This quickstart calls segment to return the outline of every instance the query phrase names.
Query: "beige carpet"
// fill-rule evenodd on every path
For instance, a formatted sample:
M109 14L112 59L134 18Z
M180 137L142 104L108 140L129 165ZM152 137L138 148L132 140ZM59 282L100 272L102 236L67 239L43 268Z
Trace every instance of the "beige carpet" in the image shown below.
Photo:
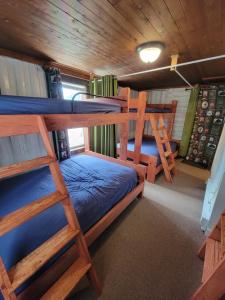
M91 253L103 287L102 296L98 299L105 300L182 300L188 299L199 285L202 271L202 261L195 255L204 237L199 224L204 188L204 182L202 178L191 176L196 174L194 167L190 173L186 171L179 162L178 172L173 185L166 183L163 176L159 177L155 185L146 183L145 187L144 198L133 203L95 243L91 248ZM79 292L71 294L70 299L85 300L96 299L91 289L87 287Z

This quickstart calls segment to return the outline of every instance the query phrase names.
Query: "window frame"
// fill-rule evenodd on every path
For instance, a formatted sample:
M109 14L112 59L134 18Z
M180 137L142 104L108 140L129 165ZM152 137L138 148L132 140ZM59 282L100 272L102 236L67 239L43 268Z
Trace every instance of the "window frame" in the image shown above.
M77 83L77 84L74 82L71 83L66 81L62 81L62 89L67 88L72 90L73 89L77 92L87 92L87 85L83 84L80 82ZM83 140L83 144L80 144L76 146L71 147L69 142L69 149L71 154L76 154L84 151L85 147L84 141ZM69 140L69 133L68 131L71 129L67 129L67 132L68 138ZM79 128L70 128L73 129L81 129ZM63 98L66 100L71 100L69 99ZM84 129L85 128L80 128L83 129L83 132L84 133ZM83 133L83 139L84 138L84 134ZM64 93L63 91L63 95L64 97Z

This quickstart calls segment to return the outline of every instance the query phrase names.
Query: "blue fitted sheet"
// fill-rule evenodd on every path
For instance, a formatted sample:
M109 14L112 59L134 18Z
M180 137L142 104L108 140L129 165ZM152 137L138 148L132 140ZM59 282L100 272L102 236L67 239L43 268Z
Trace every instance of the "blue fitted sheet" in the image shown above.
M152 108L148 107L145 109L145 113L170 113L173 111L169 108L160 108L162 109L158 108ZM137 109L133 108L135 109L130 109L130 112L137 112Z
M73 157L60 163L60 167L73 204L75 208L82 230L85 232L110 210L120 200L137 185L137 174L134 169L110 162L94 157L81 154ZM62 206L58 204L49 209L0 238L0 254L7 268L9 268L45 241L67 224L63 212ZM38 198L48 194L55 190L53 182L48 167L46 167L18 176L1 181L0 186L1 193L0 200L0 217L5 215L25 205Z
M144 154L157 157L157 167L160 163L161 165L161 161L158 149L154 138L149 138L147 139L143 138L142 143L141 149L141 153ZM127 149L130 151L134 151L135 141L135 139L130 139L128 142L128 144ZM175 152L177 149L177 143L175 142L170 142L172 152Z
M82 101L74 100L76 101L64 100L60 100L45 98L32 97L12 96L0 96L0 115L5 115L9 114L13 115L20 114L73 114L71 113L78 114L103 113L121 112L121 106L115 104L98 103L90 101Z

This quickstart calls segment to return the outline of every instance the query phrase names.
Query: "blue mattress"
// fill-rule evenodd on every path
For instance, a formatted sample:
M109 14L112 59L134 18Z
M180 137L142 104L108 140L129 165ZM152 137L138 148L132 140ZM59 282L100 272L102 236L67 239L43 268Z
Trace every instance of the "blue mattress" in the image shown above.
M85 232L103 216L118 202L137 185L137 175L135 170L131 168L123 166L94 157L80 154L60 163L60 167L67 187L78 217L82 230ZM9 268L24 257L54 234L60 229L66 225L66 222L61 204L57 204L29 221L0 238L0 254L7 268ZM25 205L38 198L46 195L54 191L55 189L48 167L45 167L40 169L15 177L0 181L1 198L0 205L0 217L1 217Z
M173 111L169 108L161 108L163 109L156 108L152 108L148 107L145 109L145 113L170 113ZM130 109L130 112L137 112L137 109L133 108L135 109Z
M5 115L9 114L13 115L20 114L73 114L84 114L105 113L120 112L122 108L118 105L92 102L90 101L82 101L58 100L46 98L31 97L13 96L0 96L0 115Z
M144 154L157 157L157 166L162 163L161 162L160 156L159 154L155 139L153 138L147 138L149 139L144 139L142 140L141 153ZM128 144L127 149L130 151L134 151L135 141L135 139L130 139L128 142ZM175 152L177 149L177 143L175 142L170 142L172 152Z

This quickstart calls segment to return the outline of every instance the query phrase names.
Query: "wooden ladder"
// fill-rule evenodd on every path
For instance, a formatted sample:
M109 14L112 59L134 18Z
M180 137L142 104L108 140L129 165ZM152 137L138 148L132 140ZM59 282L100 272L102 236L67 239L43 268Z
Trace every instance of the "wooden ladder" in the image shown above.
M198 254L204 261L202 280L202 282L200 286L191 299L194 300L219 300L225 293L225 211L221 215L219 220L205 241L200 249Z
M163 168L166 179L168 182L172 182L172 173L175 174L175 161L173 152L172 152L169 138L167 130L165 126L164 119L162 114L157 114L157 118L154 114L150 114L150 122L152 127L153 135L154 135L159 152Z
M88 249L78 221L71 201L53 149L51 144L46 126L42 116L33 116L34 127L40 134L45 148L47 152L47 156L38 158L32 160L20 162L12 165L0 168L0 179L22 173L48 164L56 186L56 191L49 195L41 198L1 218L0 219L0 237L37 215L58 203L63 205L64 211L68 224L44 243L34 250L10 269L7 271L2 259L0 257L0 289L5 300L17 299L15 290L20 286L38 270L52 257L75 238L76 242L75 245L78 255L77 259L42 297L41 299L52 299L56 300L65 298L82 278L87 275L91 283L99 296L100 292L100 285L88 251Z

